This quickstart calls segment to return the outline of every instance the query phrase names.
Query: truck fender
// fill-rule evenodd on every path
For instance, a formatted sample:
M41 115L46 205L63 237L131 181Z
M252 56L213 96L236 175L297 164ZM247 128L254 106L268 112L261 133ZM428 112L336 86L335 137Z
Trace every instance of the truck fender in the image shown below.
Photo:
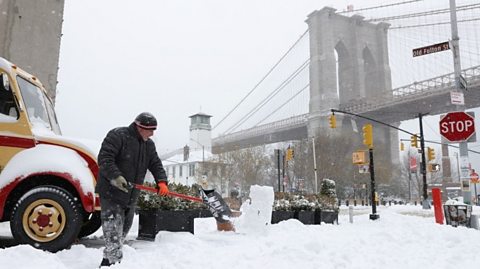
M5 166L0 175L0 208L3 208L5 201L9 194L22 180L34 175L53 175L61 177L69 181L76 189L80 196L84 208L88 212L92 211L95 204L95 197L94 193L95 183L95 178L90 169L86 160L73 150L60 146L45 144L40 144L35 147L26 149L15 155Z

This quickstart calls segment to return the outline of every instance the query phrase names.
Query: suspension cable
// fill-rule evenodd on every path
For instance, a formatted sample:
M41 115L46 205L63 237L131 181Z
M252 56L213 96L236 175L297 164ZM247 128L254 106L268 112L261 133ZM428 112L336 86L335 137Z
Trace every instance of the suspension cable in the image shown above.
M245 97L243 97L241 101L231 110L227 113L227 115L222 118L212 129L213 130L217 127L228 117L244 102L247 97L255 91L258 87L273 71L282 61L293 49L301 40L308 32L308 28L297 40L287 51L274 65L267 73L253 88Z
M298 68L286 79L273 91L258 104L243 117L224 132L227 133L233 131L243 124L243 123L249 119L279 93L294 79L307 67L309 66L309 63L310 59L308 59Z

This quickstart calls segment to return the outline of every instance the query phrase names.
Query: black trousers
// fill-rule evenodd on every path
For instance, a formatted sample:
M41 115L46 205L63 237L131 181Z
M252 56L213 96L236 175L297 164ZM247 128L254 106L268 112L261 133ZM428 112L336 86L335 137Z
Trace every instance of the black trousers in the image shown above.
M132 225L134 216L134 207L123 207L108 199L101 198L101 213L102 227L105 243L105 247L103 257L109 260L111 264L121 261L123 254L122 250L125 237L128 233Z

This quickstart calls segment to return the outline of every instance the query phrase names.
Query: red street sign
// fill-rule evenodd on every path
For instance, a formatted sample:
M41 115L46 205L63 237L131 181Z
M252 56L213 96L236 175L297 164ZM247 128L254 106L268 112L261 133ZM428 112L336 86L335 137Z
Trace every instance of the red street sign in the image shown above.
M416 173L417 167L417 160L415 156L411 156L410 159L410 171L414 172L412 171L415 171Z
M432 53L440 52L445 50L449 50L450 49L449 42L447 41L445 42L444 42L427 46L419 48L414 49L412 50L413 56L414 57L420 56Z
M470 178L471 176L471 182L475 184L478 183L479 183L479 176L476 172L472 172L474 173L471 173Z
M475 129L474 118L470 115L464 112L451 112L442 117L439 123L440 125L440 134L446 139L451 142L458 142L467 141L475 133Z

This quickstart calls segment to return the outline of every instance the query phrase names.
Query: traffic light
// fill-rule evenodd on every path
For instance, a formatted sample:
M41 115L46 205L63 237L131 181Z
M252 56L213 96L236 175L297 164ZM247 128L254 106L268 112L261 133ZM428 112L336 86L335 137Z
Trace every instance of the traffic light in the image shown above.
M411 138L411 146L417 148L418 146L418 137L416 135L412 135Z
M402 141L400 144L400 151L404 151L404 144Z
M428 147L427 150L427 157L428 161L434 160L435 158L435 152L433 148Z
M292 160L294 156L292 155L294 154L293 149L289 148L288 147L286 154L286 161L288 161Z
M336 128L336 119L334 114L333 114L329 116L329 124L330 128Z
M363 144L368 146L369 148L373 148L373 126L370 124L365 124L362 129L363 131Z

